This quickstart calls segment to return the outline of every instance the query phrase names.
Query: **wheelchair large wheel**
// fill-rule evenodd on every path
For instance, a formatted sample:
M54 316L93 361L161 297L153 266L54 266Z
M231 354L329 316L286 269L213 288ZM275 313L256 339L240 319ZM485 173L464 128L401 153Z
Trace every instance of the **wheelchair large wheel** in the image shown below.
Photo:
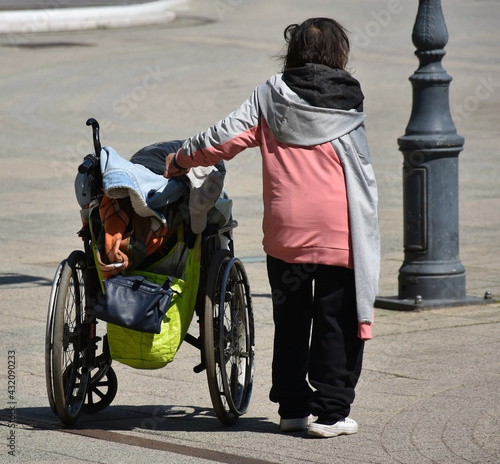
M204 322L204 355L210 394L216 415L223 424L231 425L248 409L253 383L255 350L254 341L254 325L250 291L247 277L242 263L227 250L221 250L215 255L207 277Z
M53 349L53 324L54 310L57 298L60 282L62 270L66 261L62 261L59 265L56 271L52 286L48 307L46 328L45 347L45 367L46 385L49 404L53 412L57 414L56 410L53 385L53 369L52 365Z
M85 254L81 251L74 251L63 264L60 275L55 283L53 309L48 320L47 336L49 345L47 349L48 355L46 372L52 377L47 380L47 385L51 384L52 399L49 393L49 402L53 403L56 413L65 424L70 425L76 422L81 412L85 399L89 376L87 369L83 365L86 336L83 329L85 310L85 283L87 271Z

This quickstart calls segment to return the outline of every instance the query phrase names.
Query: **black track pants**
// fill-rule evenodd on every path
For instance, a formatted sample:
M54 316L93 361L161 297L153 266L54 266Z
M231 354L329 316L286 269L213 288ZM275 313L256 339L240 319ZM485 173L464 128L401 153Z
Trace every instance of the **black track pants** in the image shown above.
M333 423L348 416L355 396L355 388L361 372L364 342L357 337L357 323L354 278L354 272L348 268L313 264L292 264L267 256L268 274L273 296L273 314L275 329L272 375L271 401L279 403L279 415L284 418L304 417L312 413L323 423Z

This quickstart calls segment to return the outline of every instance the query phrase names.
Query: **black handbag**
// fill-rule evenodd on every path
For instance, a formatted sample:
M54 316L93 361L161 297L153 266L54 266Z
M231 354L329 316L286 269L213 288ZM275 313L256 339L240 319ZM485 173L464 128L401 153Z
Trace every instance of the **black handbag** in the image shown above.
M104 281L104 288L105 292L94 308L96 318L123 327L143 332L160 334L161 330L161 324L168 310L172 298L175 291L170 287L172 280L168 278L163 286L151 282L142 276L129 276L117 275Z

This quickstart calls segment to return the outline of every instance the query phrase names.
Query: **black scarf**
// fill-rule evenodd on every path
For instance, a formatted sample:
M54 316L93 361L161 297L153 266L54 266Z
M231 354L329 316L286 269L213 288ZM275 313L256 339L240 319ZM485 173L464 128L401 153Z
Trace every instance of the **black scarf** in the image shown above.
M283 80L288 86L288 87L313 106L318 107L345 110L355 109L360 112L363 111L363 103L364 97L359 82L346 71L332 68L324 65L307 63L305 66L287 69L283 73Z

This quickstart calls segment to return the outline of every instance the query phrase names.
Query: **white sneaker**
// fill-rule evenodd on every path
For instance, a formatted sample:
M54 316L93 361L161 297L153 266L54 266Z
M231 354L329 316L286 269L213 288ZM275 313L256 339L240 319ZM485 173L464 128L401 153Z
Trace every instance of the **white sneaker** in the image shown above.
M339 421L334 424L330 425L321 424L316 422L311 423L308 428L308 434L312 436L327 438L328 437L334 437L340 435L348 435L357 433L358 429L358 425L355 420L350 418L346 418L343 420Z
M280 421L280 429L282 432L305 431L311 423L316 419L311 415L306 417L300 418L285 419L281 418Z

